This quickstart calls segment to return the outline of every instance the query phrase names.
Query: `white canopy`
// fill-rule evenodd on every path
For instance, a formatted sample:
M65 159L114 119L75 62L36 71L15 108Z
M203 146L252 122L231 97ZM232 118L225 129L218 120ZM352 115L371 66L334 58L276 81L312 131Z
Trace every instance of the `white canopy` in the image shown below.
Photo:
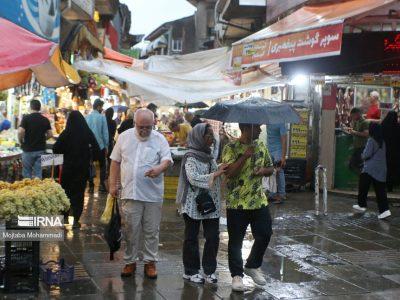
M235 76L240 78L240 74L230 73L226 71L229 67L230 53L227 48L221 48L180 56L153 56L143 61L134 61L134 66L126 68L118 64L98 59L87 61L82 60L75 62L74 67L84 71L108 75L132 84L128 92L132 96L141 95L147 101L156 103L160 105L172 105L177 101L190 103L200 101L216 99L225 96L243 92L265 88L279 83L278 79L273 76L279 67L271 64L267 70L256 69L241 75L241 84L235 84L233 79Z

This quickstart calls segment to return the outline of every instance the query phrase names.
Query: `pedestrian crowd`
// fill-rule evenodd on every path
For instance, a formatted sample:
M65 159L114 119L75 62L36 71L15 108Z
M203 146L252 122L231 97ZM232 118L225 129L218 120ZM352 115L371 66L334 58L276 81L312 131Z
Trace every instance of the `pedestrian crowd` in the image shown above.
M387 191L392 191L394 185L400 177L400 130L399 117L397 111L389 111L381 122L381 112L379 105L379 92L373 91L370 95L370 104L364 115L362 108L354 107L350 113L350 121L351 127L345 127L344 131L353 136L353 149L349 164L349 168L359 175L358 196L358 203L353 205L353 209L359 212L365 212L367 209L367 203L368 193L371 185L373 185L375 191L379 214L378 219L384 219L391 216L388 202Z
M126 243L124 259L125 264L120 276L132 276L136 271L139 252L143 252L144 272L148 278L157 278L157 268L159 236L164 190L164 173L173 163L170 146L186 147L187 151L182 160L176 201L185 224L182 256L184 268L183 278L194 283L218 283L216 272L219 243L219 228L222 206L221 190L225 185L226 214L229 239L228 246L228 256L233 291L244 291L243 276L247 273L259 286L267 283L259 269L272 234L272 223L268 203L283 203L286 198L284 169L286 162L287 140L287 124L267 125L267 139L260 140L261 125L239 124L240 138L231 138L222 127L217 134L211 125L188 111L185 115L176 110L170 119L164 115L158 120L156 105L152 104L146 107L127 111L124 118L118 110L115 121L113 107L103 112L104 101L97 99L93 105L93 111L85 117L76 110L69 114L65 129L54 144L53 152L64 156L61 184L70 200L74 221L73 228L80 228L79 220L83 209L85 187L89 183L89 192L94 192L95 161L99 162L100 172L99 190L119 198L123 223L123 236ZM353 151L349 166L359 173L359 187L358 204L352 208L363 213L366 209L369 186L374 186L378 202L380 220L391 215L387 199L387 187L392 187L400 169L400 128L397 112L390 112L380 123L379 99L374 92L372 105L364 117L360 108L351 109L350 127L345 129L353 138ZM32 113L24 117L19 128L18 135L23 151L23 177L41 177L40 158L45 152L46 142L52 135L49 121L40 114L40 101L32 100L30 104ZM242 257L242 246L248 225L255 240L245 264ZM263 187L263 178L276 176L277 188L267 195ZM200 260L199 239L200 226L202 227L205 240L203 254ZM169 129L174 135L169 140L155 127ZM68 219L69 211L64 215Z

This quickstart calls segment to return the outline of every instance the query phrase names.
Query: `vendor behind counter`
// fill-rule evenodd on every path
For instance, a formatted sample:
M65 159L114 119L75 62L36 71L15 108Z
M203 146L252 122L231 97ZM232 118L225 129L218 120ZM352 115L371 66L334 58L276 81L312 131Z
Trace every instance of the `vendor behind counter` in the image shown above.
M174 135L174 139L171 144L173 144L171 145L177 144L180 146L185 146L187 145L187 141L188 135L192 128L189 123L184 123L178 124L178 122L176 121L172 121L168 124L171 131L172 131Z

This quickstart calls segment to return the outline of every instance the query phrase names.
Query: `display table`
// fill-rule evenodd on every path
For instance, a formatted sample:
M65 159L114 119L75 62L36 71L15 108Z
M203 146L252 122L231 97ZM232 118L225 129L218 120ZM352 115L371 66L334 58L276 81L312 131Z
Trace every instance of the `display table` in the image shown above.
M6 154L2 152L0 152L0 181L12 182L16 180L20 180L22 177L22 152L20 149L19 151L15 151Z
M174 163L165 173L165 184L164 199L171 200L175 200L176 198L177 189L181 166L181 162L184 155L188 152L188 148L176 147L170 147L171 154L173 159Z

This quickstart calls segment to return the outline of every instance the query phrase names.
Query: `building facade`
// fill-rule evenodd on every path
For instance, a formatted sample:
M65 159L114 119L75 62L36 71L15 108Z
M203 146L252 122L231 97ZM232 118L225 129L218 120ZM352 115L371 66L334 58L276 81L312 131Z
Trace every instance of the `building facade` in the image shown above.
M191 16L165 23L160 26L148 35L146 36L145 40L148 41L146 49L142 54L143 57L147 57L153 55L181 55L196 52L195 16Z

